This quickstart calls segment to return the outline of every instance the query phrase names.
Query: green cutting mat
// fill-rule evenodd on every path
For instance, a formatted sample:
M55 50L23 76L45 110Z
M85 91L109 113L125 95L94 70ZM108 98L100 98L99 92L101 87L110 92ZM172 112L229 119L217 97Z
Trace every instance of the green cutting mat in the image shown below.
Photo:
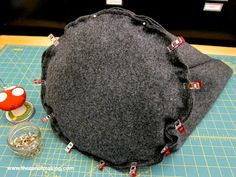
M41 119L45 114L40 101L40 87L33 85L33 80L40 77L41 68L40 65L41 56L46 47L12 46L8 45L0 51L0 77L7 85L19 85L24 87L27 91L28 95L27 100L34 104L36 109L36 113L32 121L42 128L44 143L45 147L43 153L38 157L31 160L22 159L14 155L12 151L6 146L6 140L9 130L13 125L6 120L4 112L0 111L0 177L9 177L44 176L53 177L66 176L70 177L85 176L129 176L129 173L122 173L108 167L102 172L97 169L97 162L79 153L75 150L68 154L64 151L65 145L53 134L49 123L45 124L41 123ZM222 60L234 69L234 73L224 90L219 97L217 101L201 123L179 151L173 154L167 158L160 164L149 167L143 168L138 171L138 176L144 176L148 177L157 176L173 177L171 176L194 177L206 177L210 176L214 177L223 176L229 177L236 176L236 83L236 57L222 56L212 56Z

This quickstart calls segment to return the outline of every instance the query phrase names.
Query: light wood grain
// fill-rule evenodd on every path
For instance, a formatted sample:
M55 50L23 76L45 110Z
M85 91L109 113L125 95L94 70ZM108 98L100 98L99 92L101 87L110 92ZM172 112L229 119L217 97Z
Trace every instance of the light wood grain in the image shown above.
M47 46L51 45L51 41L47 38L49 37L41 36L16 36L4 35L0 35L0 49L6 45L20 45L39 46ZM235 56L236 56L236 47L230 47L216 46L198 45L191 45L196 48L200 51L206 54L224 55Z
M19 45L36 46L48 46L52 44L48 37L42 36L16 36L4 35L0 35L0 48L4 47L4 45Z
M196 48L203 53L208 54L222 55L235 56L236 56L236 47L231 47L215 46L199 45L191 45Z

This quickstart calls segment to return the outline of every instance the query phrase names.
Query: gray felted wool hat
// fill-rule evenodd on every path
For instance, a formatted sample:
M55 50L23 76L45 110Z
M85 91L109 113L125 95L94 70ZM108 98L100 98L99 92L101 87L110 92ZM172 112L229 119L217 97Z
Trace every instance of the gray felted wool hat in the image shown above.
M192 47L180 37L175 36L167 31L155 21L149 17L137 15L130 11L119 8L112 8L100 11L94 14L81 17L65 26L65 31L56 44L49 47L42 56L42 79L44 83L41 88L42 103L47 113L54 131L70 146L66 147L69 152L72 146L81 152L94 158L104 164L118 169L131 168L131 174L136 171L136 167L144 166L158 163L162 161L163 157L178 149L202 119L221 91L233 72L227 65L204 54Z

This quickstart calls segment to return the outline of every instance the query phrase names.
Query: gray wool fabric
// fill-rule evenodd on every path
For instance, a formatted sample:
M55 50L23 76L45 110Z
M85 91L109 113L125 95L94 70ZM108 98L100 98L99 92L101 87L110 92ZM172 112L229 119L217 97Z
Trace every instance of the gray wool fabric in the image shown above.
M55 116L51 121L52 128L66 143L73 142L77 150L98 160L104 160L106 164L118 169L130 167L131 162L137 162L139 166L151 165L161 162L164 155L160 152L166 144L172 152L180 147L202 119L216 99L232 74L232 70L225 64L200 52L185 42L173 51L166 49L176 37L152 19L148 17L137 15L127 10L119 8L112 8L103 10L91 15L81 17L66 26L64 34L60 37L58 46L51 45L42 55L42 80L46 80L46 85L42 85L41 93L42 103L48 115L54 112ZM191 90L184 88L183 84L197 80L202 80L203 88L199 90ZM186 134L181 134L175 129L174 124L179 119L185 126Z

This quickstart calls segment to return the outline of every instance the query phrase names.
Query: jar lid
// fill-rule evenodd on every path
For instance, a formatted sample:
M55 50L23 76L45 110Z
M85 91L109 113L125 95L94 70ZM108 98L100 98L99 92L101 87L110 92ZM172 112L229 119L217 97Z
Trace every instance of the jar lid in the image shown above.
M7 111L6 113L6 117L8 121L15 124L29 120L32 118L35 112L34 105L33 107L32 103L26 101L22 106L20 109L19 107L20 111L15 111L17 110Z

